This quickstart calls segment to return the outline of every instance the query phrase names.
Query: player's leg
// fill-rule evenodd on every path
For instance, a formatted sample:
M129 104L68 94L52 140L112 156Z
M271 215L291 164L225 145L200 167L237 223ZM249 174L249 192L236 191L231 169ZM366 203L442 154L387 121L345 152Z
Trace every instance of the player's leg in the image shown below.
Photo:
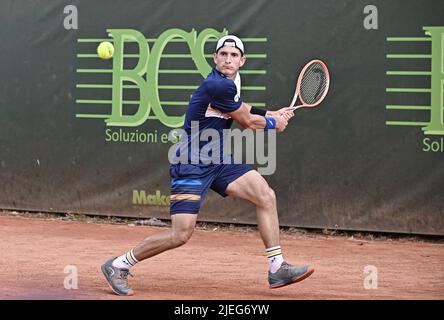
M190 238L194 230L197 218L197 214L190 214L185 213L181 214L177 214L171 215L171 219L172 225L170 229L149 236L137 245L132 251L135 258L139 261L141 261L168 250L176 248L185 244Z
M180 246L186 243L192 235L198 214L176 214L171 217L172 224L171 229L156 233L148 237L142 241L134 248L121 256L110 259L102 265L102 271L107 281L110 288L117 294L127 296L133 295L134 291L129 287L127 278L128 278L130 268L138 262L163 252Z
M311 275L315 270L308 265L300 266L293 266L284 261L279 242L279 225L277 211L276 197L274 192L269 186L265 179L256 171L252 170L245 173L228 184L225 193L230 196L246 200L256 205L257 218L258 228L266 249L270 269L268 277L270 288L277 288L301 281Z
M135 247L131 250L120 256L109 260L102 266L102 270L109 285L116 294L123 295L132 295L133 291L128 285L127 278L130 268L141 261L168 250L179 247L187 242L193 233L201 203L205 196L213 180L211 169L207 169L192 165L172 165L170 169L171 179L171 194L170 198L171 202L170 209L172 225L171 229L151 235L142 241Z
M258 228L262 239L266 248L269 248L279 246L279 224L276 203L276 197L274 191L269 186L265 179L255 170L251 170L227 185L227 189L225 191L229 196L246 200L252 203L256 206L256 212Z

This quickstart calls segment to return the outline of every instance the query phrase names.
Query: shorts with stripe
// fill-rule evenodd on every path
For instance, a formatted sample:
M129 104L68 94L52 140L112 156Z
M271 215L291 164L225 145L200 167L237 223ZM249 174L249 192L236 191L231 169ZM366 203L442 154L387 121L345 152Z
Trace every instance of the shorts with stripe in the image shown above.
M255 169L251 166L246 164L210 164L206 165L184 164L170 164L171 188L171 195L170 214L183 213L191 213L198 214L201 204L205 197L210 188L222 196L227 197L225 191L228 185L247 172Z

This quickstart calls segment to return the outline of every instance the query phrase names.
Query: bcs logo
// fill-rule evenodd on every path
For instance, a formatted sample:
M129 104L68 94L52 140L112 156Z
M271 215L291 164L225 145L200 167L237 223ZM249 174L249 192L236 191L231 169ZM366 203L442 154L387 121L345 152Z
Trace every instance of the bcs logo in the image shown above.
M176 107L187 106L190 96L200 83L201 79L206 77L212 70L212 54L205 54L205 49L213 50L216 40L229 32L225 29L221 32L211 28L204 29L199 33L194 29L189 32L175 28L166 30L156 39L147 39L141 32L131 29L106 29L111 39L78 39L78 42L91 45L88 51L95 51L98 42L105 41L113 42L114 48L114 55L112 60L101 60L102 64L112 64L112 69L84 69L80 68L76 70L82 83L77 83L76 88L85 89L81 94L90 95L92 89L96 89L93 96L98 97L105 94L101 90L112 90L111 99L101 100L75 99L78 105L92 104L99 105L110 104L107 114L77 113L76 118L103 118L107 126L134 127L141 125L150 119L157 119L164 125L171 128L181 127L184 123L185 113ZM265 70L240 70L244 74L266 74ZM79 53L76 58L97 58L96 54ZM266 87L241 87L245 90L263 91ZM266 38L246 38L250 42L266 42ZM265 58L267 54L251 54L252 58ZM169 52L165 50L167 44L170 48ZM182 81L188 84L176 84ZM160 84L161 80L168 85ZM173 112L165 113L167 109ZM87 59L82 59L82 64Z

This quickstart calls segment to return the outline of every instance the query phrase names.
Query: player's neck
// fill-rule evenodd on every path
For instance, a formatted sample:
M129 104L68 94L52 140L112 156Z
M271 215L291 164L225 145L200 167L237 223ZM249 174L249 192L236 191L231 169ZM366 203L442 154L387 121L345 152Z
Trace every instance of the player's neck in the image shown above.
M234 81L236 77L237 73L232 76L227 75L227 79L228 78Z

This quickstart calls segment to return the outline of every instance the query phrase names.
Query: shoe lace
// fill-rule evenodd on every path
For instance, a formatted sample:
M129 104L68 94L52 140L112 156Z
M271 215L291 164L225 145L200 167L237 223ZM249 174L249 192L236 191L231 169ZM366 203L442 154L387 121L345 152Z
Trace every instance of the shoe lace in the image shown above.
M124 270L120 270L120 278L124 280L127 280L129 274L132 277L134 277L130 272L128 269L122 269Z
M283 263L282 261L281 268L285 270L289 270L292 266L286 262L284 261Z

